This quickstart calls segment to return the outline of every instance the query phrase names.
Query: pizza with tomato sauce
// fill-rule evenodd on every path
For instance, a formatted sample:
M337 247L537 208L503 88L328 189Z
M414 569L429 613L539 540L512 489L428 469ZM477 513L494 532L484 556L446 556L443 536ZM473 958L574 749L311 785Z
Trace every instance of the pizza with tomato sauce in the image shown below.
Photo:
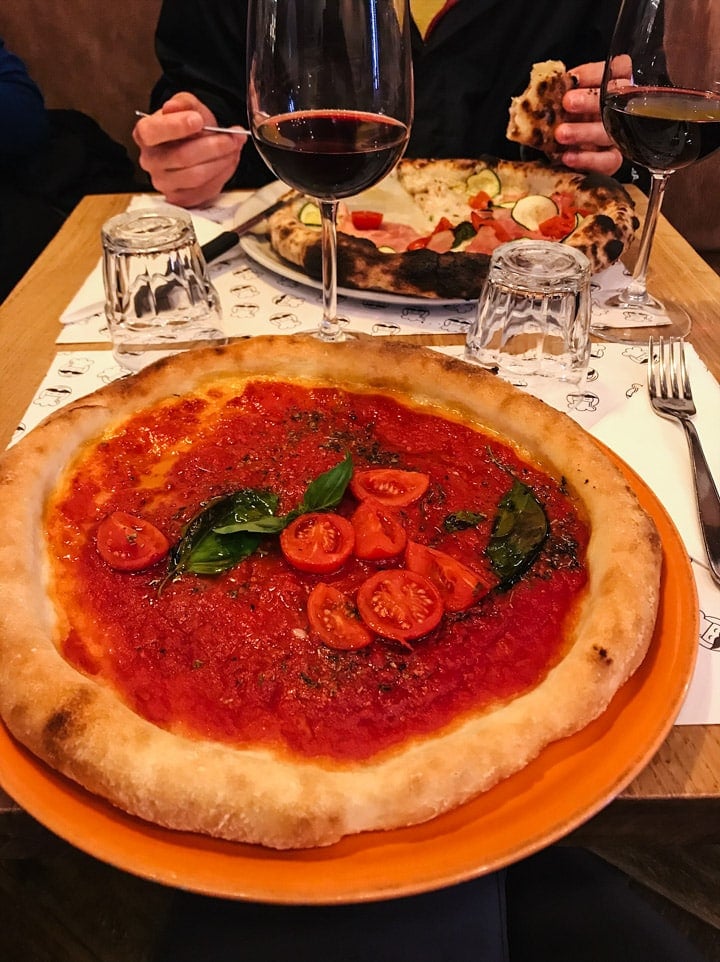
M328 845L348 834L413 825L452 809L527 765L551 742L581 728L600 714L645 656L654 629L661 563L658 535L617 468L574 422L483 371L423 349L363 337L332 345L310 337L261 338L177 356L111 385L55 414L5 454L0 465L0 713L13 736L52 767L128 813L163 826L282 849Z
M338 216L338 283L344 287L434 299L472 299L478 296L494 249L502 243L523 238L543 239L574 246L588 256L593 272L601 271L619 259L632 240L639 224L630 196L618 182L602 175L580 174L538 162L517 163L488 157L479 159L413 160L404 158L382 185L353 200L353 208L341 203ZM316 279L322 278L320 210L315 202L303 197L272 215L268 222L269 241L277 255Z

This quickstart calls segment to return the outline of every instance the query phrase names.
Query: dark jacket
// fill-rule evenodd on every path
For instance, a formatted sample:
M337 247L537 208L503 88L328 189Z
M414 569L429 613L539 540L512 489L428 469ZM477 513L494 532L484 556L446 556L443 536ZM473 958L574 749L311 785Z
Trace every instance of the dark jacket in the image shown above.
M86 194L133 190L138 187L134 167L124 148L109 137L92 118L76 110L46 110L41 92L29 76L22 61L7 50L0 39L0 302L6 296L57 231L79 200Z
M605 58L621 0L460 0L440 20L425 42L413 27L413 52L415 79L415 118L407 156L426 157L472 157L487 153L511 159L519 158L519 148L505 139L510 99L525 88L533 62L560 58L569 67ZM246 4L237 0L164 0L156 35L156 51L164 72L153 93L151 105L155 110L175 92L189 89L211 108L221 124L247 124L245 61ZM257 186L274 178L249 143L243 150L240 167L228 187Z
M5 47L4 42L0 38L0 163L32 153L49 139L49 126L42 93L28 74L25 64Z

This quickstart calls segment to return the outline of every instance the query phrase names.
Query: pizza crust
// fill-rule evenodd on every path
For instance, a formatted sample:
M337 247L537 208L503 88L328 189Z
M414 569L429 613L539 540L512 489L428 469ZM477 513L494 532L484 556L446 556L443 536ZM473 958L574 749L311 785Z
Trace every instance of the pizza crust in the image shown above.
M471 175L488 169L496 171L504 188L524 193L549 195L555 192L569 192L576 197L577 205L591 212L564 242L586 253L594 273L603 270L619 259L631 242L639 225L632 201L622 186L612 178L597 174L585 174L554 168L540 162L515 162L483 157L478 159L402 159L391 177L406 196L407 203L415 206L435 223L441 214L459 220L468 215L464 186ZM392 253L382 251L369 240L338 231L338 283L341 287L442 300L472 300L478 297L489 268L490 255L478 252L454 251L439 253L426 249ZM319 282L322 278L321 232L318 227L304 225L298 214L306 202L304 198L273 213L268 222L268 235L272 249L283 259Z
M234 345L180 355L107 387L53 415L6 454L0 464L0 714L14 736L48 764L129 813L167 827L283 849L327 845L353 833L412 825L452 809L525 766L550 742L582 728L600 714L644 658L653 633L658 602L661 555L658 534L618 470L576 423L487 373L429 351L376 339L359 338L340 344L325 344L312 337L255 338ZM127 709L108 687L78 673L59 654L54 644L63 616L54 610L44 554L43 506L78 449L144 407L221 378L238 384L257 375L333 384L353 390L391 392L508 438L555 476L563 476L585 506L592 532L588 549L589 585L574 619L572 648L538 687L496 710L462 719L432 737L415 740L357 764L310 761L262 747L236 747L163 731Z
M546 153L552 160L559 160L565 148L555 140L555 126L566 120L567 116L562 103L565 93L573 88L573 82L562 61L545 61L532 66L528 87L524 92L511 100L506 136L510 140Z
M337 278L339 286L367 291L388 292L399 295L456 300L468 300L476 298L488 269L490 259L487 255L466 253L440 254L424 249L399 253L384 253L369 240L338 232L337 257ZM269 220L269 236L272 247L283 259L298 267L315 280L322 281L322 254L319 228L303 225L297 215L306 201L302 200L273 214Z

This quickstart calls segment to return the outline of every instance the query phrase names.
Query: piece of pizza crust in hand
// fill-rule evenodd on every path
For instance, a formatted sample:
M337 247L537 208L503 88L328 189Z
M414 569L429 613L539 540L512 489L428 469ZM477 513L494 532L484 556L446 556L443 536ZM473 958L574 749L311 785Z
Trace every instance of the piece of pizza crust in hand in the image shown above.
M545 61L533 65L528 86L524 92L511 100L508 125L506 135L509 140L540 150L553 160L559 160L564 149L555 139L555 126L567 118L562 103L565 93L573 87L573 82L562 61Z

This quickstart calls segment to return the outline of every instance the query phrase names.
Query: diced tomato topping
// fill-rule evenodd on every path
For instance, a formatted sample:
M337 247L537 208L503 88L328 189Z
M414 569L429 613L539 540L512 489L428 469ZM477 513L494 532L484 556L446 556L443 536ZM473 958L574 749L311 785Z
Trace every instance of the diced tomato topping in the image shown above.
M405 561L408 569L423 575L435 585L441 595L445 609L449 611L463 611L473 604L488 590L478 575L465 565L445 552L408 540L405 555Z
M424 249L426 248L430 240L430 235L418 238L411 241L407 246L406 250L408 251Z
M367 646L373 641L373 635L358 616L357 610L348 596L335 587L320 582L313 589L308 597L307 608L308 619L312 630L324 644L336 649L345 650L356 650Z
M122 511L115 511L104 519L99 525L96 536L96 545L99 554L108 565L117 570L129 572L140 571L153 565L167 554L170 548L170 544L161 531L149 522Z
M551 240L561 240L570 234L575 226L575 214L567 211L547 219L539 224L539 229L543 236Z
M429 486L429 476L421 472L388 468L379 468L356 471L350 480L350 490L360 500L372 498L384 505L398 507L406 506L420 499Z
M472 227L477 231L483 226L490 224L492 221L492 215L490 211L480 212L476 210L472 210L470 215Z
M566 191L552 193L552 198L561 213L572 211L575 214L575 197L573 193Z
M475 210L484 210L489 208L491 204L491 196L486 192L481 190L469 198L468 201L469 206Z
M357 557L364 560L380 560L394 557L401 553L405 547L407 539L405 529L395 515L387 508L374 499L368 498L361 502L351 518L355 534L355 545L354 552Z
M407 641L420 637L437 627L443 617L443 604L438 590L428 579L417 573L404 569L390 569L376 573L361 585L357 595L357 606L363 620L372 630L385 637L400 641Z
M453 225L451 221L446 217L444 216L439 219L432 233L437 234L443 231L452 230Z
M383 219L383 214L380 212L364 210L351 211L351 218L353 226L359 230L373 230L377 229L381 226Z
M299 570L312 573L327 573L337 571L351 555L355 540L354 528L346 518L331 512L315 512L301 515L288 525L280 534L280 544L283 554L290 563Z

